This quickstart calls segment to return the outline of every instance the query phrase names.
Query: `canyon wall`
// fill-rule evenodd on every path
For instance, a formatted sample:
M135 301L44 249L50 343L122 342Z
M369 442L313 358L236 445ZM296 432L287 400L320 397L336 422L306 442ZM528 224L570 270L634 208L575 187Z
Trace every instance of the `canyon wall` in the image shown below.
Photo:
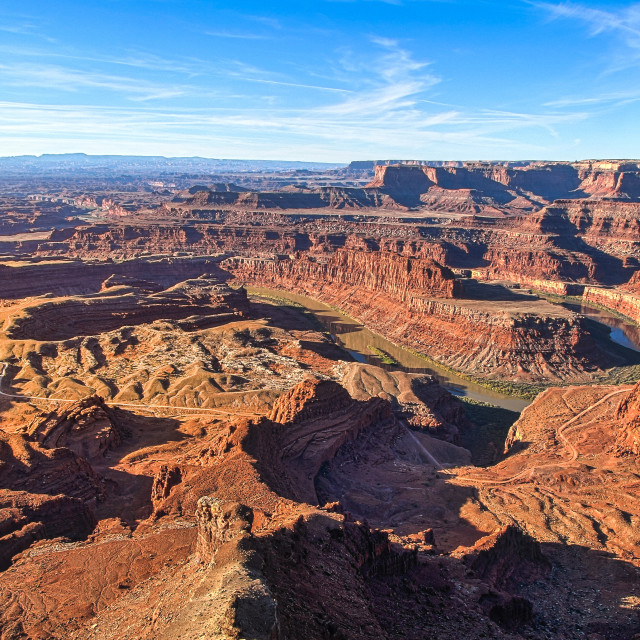
M640 296L615 289L610 289L598 287L586 287L583 296L585 302L599 305L611 309L628 317L635 321L636 323L640 323Z
M488 210L533 210L541 204L564 198L613 198L623 200L637 201L640 197L640 171L637 164L588 164L577 166L562 163L536 164L520 167L508 167L497 164L468 163L461 167L448 166L444 167L398 165L376 166L374 178L366 187L389 194L397 200L405 200L409 204L428 201L430 205L438 206L438 199L430 200L429 192L443 196L443 191L456 192L461 196L459 210L466 208L470 212Z
M380 254L339 252L326 263L303 256L275 260L231 258L220 263L240 282L252 285L279 288L307 295L339 308L373 330L398 343L426 354L456 369L475 374L525 381L544 379L584 378L598 371L604 360L580 317L542 302L464 300L450 297L463 295L462 290L436 262L425 271L430 277L422 282L423 289L411 291L406 284L407 266L419 262L391 257L386 261ZM382 287L379 278L383 268L402 264L403 270L390 270ZM378 261L378 271L371 273L372 260ZM443 296L442 291L449 292L449 298Z
M461 282L455 278L453 273L433 260L400 256L394 253L339 250L330 256L321 258L299 255L294 258L275 258L271 260L244 258L227 259L222 263L222 267L241 272L248 278L262 278L274 280L288 279L297 288L311 282L333 282L374 292L383 292L411 306L417 303L418 296L431 296L447 298L462 296L463 290Z

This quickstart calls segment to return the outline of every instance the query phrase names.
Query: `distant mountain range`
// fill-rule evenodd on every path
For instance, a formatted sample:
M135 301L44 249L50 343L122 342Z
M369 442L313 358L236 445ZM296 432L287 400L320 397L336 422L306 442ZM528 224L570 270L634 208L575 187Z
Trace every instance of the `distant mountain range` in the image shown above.
M302 170L313 171L322 171L344 167L343 163L302 162L298 161L227 159L218 159L198 157L131 156L125 155L90 155L82 153L71 153L67 154L44 154L39 156L31 155L0 157L0 170L13 172L42 171L47 173L72 170L77 171L93 171L98 170L111 172L144 173L150 170L156 172L164 170L174 173L182 171L189 172L217 173L234 172L274 172Z

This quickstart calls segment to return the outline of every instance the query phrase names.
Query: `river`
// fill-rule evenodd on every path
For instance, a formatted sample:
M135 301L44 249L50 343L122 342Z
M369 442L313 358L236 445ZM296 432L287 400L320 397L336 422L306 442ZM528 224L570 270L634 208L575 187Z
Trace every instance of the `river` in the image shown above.
M632 321L620 317L601 309L582 304L563 303L563 306L584 316L605 325L610 328L610 340L636 352L640 352L640 327Z
M531 402L520 398L504 395L468 381L434 364L429 363L407 350L390 342L381 336L371 331L355 320L312 298L285 291L259 287L247 286L247 290L249 294L286 299L302 306L312 313L330 333L336 342L352 355L356 361L372 364L391 370L400 370L412 373L423 373L435 376L442 385L455 395L467 397L473 400L489 403L513 411L520 412ZM384 365L369 347L383 351L396 361L397 365Z

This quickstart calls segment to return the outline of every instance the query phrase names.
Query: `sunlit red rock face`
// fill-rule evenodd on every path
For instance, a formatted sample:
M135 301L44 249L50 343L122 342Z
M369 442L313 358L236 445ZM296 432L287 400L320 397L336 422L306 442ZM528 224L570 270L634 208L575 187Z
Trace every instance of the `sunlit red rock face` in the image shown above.
M463 289L461 282L455 278L451 271L432 260L407 257L388 252L370 252L339 250L326 258L315 258L302 255L293 259L277 259L270 261L247 260L237 259L237 265L231 261L222 262L224 267L230 267L234 270L250 272L253 264L257 265L256 274L265 279L290 279L293 283L318 282L333 282L345 286L351 286L372 292L383 292L401 301L413 304L413 298L429 296L441 298L462 297Z
M588 376L590 372L597 372L604 360L578 315L555 310L550 306L523 301L484 301L457 298L464 295L462 286L447 269L432 261L407 258L379 253L339 251L325 261L305 256L269 260L253 259L229 259L220 264L242 283L279 288L307 295L337 307L363 322L367 326L392 340L427 354L459 370L524 380Z
M633 505L616 517L619 502L632 490L633 459L607 454L607 440L615 431L593 425L606 425L629 388L578 388L549 391L534 404L514 433L530 442L531 459L524 449L491 469L468 468L435 473L381 398L355 402L337 383L311 377L280 396L267 419L230 419L199 434L148 453L135 447L135 435L112 448L113 462L129 451L128 471L148 473L152 457L170 456L173 469L159 468L153 490L147 485L147 500L154 500L153 513L134 527L109 517L71 543L69 532L41 531L38 542L23 536L24 546L0 577L0 629L6 638L169 639L204 636L233 640L249 637L268 640L379 638L514 639L578 638L596 630L608 639L632 637L635 621L619 607L619 600L635 597L638 573ZM345 499L355 508L369 510L372 520L388 519L387 510L395 510L395 522L381 532L335 503L319 508L315 487L328 492L333 482L351 480ZM577 461L564 454L558 433L564 433L579 453ZM62 508L68 488L61 485L57 515L79 522ZM107 482L102 499L108 504L114 497ZM53 456L74 456L67 449L52 449ZM575 546L558 544L559 537L569 535ZM371 476L349 475L366 468ZM590 457L592 467L580 462L580 456ZM603 491L614 504L602 504ZM604 549L620 558L615 560L600 552ZM435 533L425 523L438 523Z
M469 163L462 167L439 167L396 165L375 167L375 178L367 187L377 189L410 206L425 204L437 210L456 210L469 213L488 213L530 211L555 200L565 198L603 197L637 201L640 196L640 172L637 164L610 164L572 165L559 163L547 164L537 164L521 167L507 167L498 165Z
M91 532L96 523L95 512L96 501L104 496L104 484L87 461L66 448L48 448L32 441L22 435L6 433L0 430L0 571L8 567L12 557L41 539L63 537L71 539L83 539Z
M114 410L108 408L100 396L91 396L73 404L63 412L53 411L33 420L27 428L27 433L32 440L41 444L49 449L65 447L73 451L78 455L90 461L105 455L106 451L119 446L127 430L120 425Z
M335 382L310 378L278 398L268 419L231 419L202 435L183 442L164 443L163 451L173 459L173 470L160 466L152 489L146 484L147 500L153 500L153 515L131 526L115 518L103 518L90 536L92 525L80 533L53 527L39 511L38 495L30 494L32 520L45 518L35 538L22 534L23 547L4 543L8 562L15 551L23 551L0 576L0 630L5 638L161 638L174 639L203 635L224 639L370 638L372 633L390 639L437 636L452 639L481 632L491 638L508 638L503 629L515 630L531 621L519 610L531 611L533 605L502 586L499 601L501 617L479 597L493 588L455 559L441 560L346 515L337 504L319 510L313 482L323 463L358 444L366 433L387 457L396 455L386 442L401 429L385 399L354 400ZM163 454L136 449L135 433L113 444L107 459L116 464L127 450L134 452L126 467L129 474L146 473L152 457ZM81 521L63 507L76 504L67 494L78 491L79 479L69 473L69 485L59 484L56 514L78 527ZM82 424L88 407L76 406L57 417L50 415L37 433L54 433L46 425ZM2 461L23 457L20 446L34 452L39 446L13 435L11 450L1 448ZM407 460L402 466L401 477L388 479L397 492L409 480L408 469L430 471L422 462ZM80 460L69 449L45 450L47 459ZM118 499L110 480L99 498L107 505ZM448 595L462 581L465 595L453 602ZM17 502L9 514L20 524L26 521ZM96 476L87 461L81 462L88 480ZM82 429L85 441L96 439L94 430ZM499 581L503 570L499 566L490 581ZM39 607L30 606L36 593Z
M407 256L432 258L447 266L475 270L483 277L538 284L546 280L617 285L626 282L639 265L640 253L636 239L640 228L639 165L619 162L592 162L584 163L530 163L523 167L468 163L463 166L378 165L375 179L367 189L328 188L314 191L296 188L270 193L223 190L195 187L161 206L104 224L54 231L49 238L6 245L7 251L46 255L94 257L133 257L145 253L192 252L197 255L231 252L248 256L302 252L325 255L360 243L374 251L397 251Z
M394 413L404 419L414 428L419 428L444 440L458 444L460 440L461 429L468 425L464 415L464 409L462 403L443 388L432 376L394 371L387 371L379 367L360 363L345 363L341 368L340 382L355 400L364 400L371 397L379 397L389 401L394 409Z
M636 295L640 295L640 271L636 271L632 276L628 282L624 286L623 284L621 288L631 293Z
M587 386L550 389L539 395L512 427L506 442L508 455L502 462L486 470L464 469L456 480L477 487L479 501L503 524L516 521L538 540L579 545L607 551L640 564L640 540L635 524L640 514L634 496L638 490L638 458L633 452L637 447L638 387L624 386ZM470 507L467 515L471 521L482 522L484 514Z
M108 289L100 294L83 297L60 298L38 302L31 306L27 306L13 316L6 330L7 336L14 339L60 340L80 335L90 335L97 326L103 331L115 329L124 324L135 325L152 322L160 318L182 320L197 314L208 314L211 324L222 324L247 314L248 304L244 290L234 290L214 278L201 278L194 280L188 280L160 292L150 293L136 288L120 290Z
M583 294L583 298L585 302L597 304L618 312L630 318L640 324L640 295L631 293L618 289L595 287L586 287Z
M129 315L96 315L61 325L67 332L91 330L91 340L51 335L50 298L26 304L34 321L42 310L44 319L25 340L4 335L3 360L12 360L1 390L22 393L48 377L47 387L76 378L74 393L97 385L99 376L110 394L108 405L94 397L47 412L6 435L8 447L0 447L0 535L5 570L0 573L0 631L7 639L78 638L107 640L199 637L327 640L331 638L525 638L540 640L591 631L601 610L618 633L622 614L610 605L611 575L588 555L604 548L620 555L633 552L632 536L618 520L606 525L627 537L602 547L596 531L577 560L522 534L522 528L539 533L549 521L558 534L572 491L587 505L602 485L589 492L586 471L578 487L567 481L557 502L543 504L546 520L534 510L543 482L521 496L519 479L503 493L465 480L475 473L487 478L503 472L501 467L485 471L469 468L469 453L454 444L457 434L474 427L462 418L460 405L432 380L354 363L340 363L337 372L324 361L331 357L329 340L275 307L269 320L230 314L220 327L216 318L239 301L225 286L223 298L212 300L208 279L193 280L154 294L149 282L106 279L101 293L77 297L79 302L93 297L165 300L168 319L149 318L131 327ZM396 306L417 295L405 293L407 265L415 261L402 258L384 286L381 271L358 280L357 261L349 261L353 281L380 288ZM547 427L584 406L579 394L551 407L542 424ZM447 271L424 260L421 286L450 287ZM559 437L539 438L532 424L533 452L551 456ZM617 595L632 596L633 564L626 562L615 576L625 576ZM28 402L3 397L3 426ZM189 300L194 317L172 320L172 302L180 308ZM431 455L442 465L465 466L457 480L434 464ZM577 597L568 570L587 575ZM595 583L605 592L593 607L590 593ZM623 468L614 468L615 476L631 491ZM513 495L532 506L527 510L509 501ZM443 304L460 304L458 298L440 298ZM284 319L290 324L286 331L276 325ZM611 456L628 465L629 456ZM520 458L516 474L527 464Z
M617 438L617 450L620 455L629 455L636 456L640 454L640 383L638 383L621 402L617 411L616 418L619 422L619 432Z

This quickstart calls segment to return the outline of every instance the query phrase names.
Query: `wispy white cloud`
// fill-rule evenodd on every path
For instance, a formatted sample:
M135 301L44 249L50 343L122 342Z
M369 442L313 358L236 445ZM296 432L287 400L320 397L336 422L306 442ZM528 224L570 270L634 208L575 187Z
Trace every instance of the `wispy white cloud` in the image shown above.
M633 48L640 48L640 3L635 3L628 6L609 10L593 8L582 4L569 1L558 3L534 1L528 3L545 10L554 18L570 18L575 19L588 25L593 36L606 32L617 32L625 38L627 45Z
M58 149L108 152L217 155L228 157L314 157L327 160L350 159L355 148L362 157L406 156L429 157L435 147L442 157L469 157L473 150L493 150L496 158L511 150L538 156L542 147L525 146L519 133L532 127L544 132L546 141L556 135L556 127L585 119L584 109L564 109L561 114L553 105L531 113L465 107L438 101L435 92L441 80L430 61L417 58L400 40L380 35L369 37L365 48L355 52L346 48L330 52L322 62L322 81L302 60L290 75L283 66L275 71L238 60L180 58L176 61L142 51L116 52L112 55L65 52L41 65L34 50L26 50L12 62L0 61L0 84L20 95L20 87L61 92L55 99L75 105L37 104L37 99L0 102L0 137L4 154L9 149L49 149L58 141ZM102 92L112 92L108 102L118 106L90 106ZM135 69L154 70L158 73L138 73ZM270 88L267 95L258 85Z
M372 38L372 42L381 49L381 53L369 65L368 81L360 91L340 102L320 108L319 112L341 116L360 116L370 114L383 114L390 116L394 112L410 109L416 105L418 97L440 81L436 75L422 71L427 67L428 63L414 60L409 52L400 46L396 40L377 36ZM345 59L342 64L349 71L358 70L358 66Z
M611 71L618 70L640 62L640 3L635 3L626 6L608 9L602 9L590 7L583 4L569 1L558 3L534 0L525 0L529 4L543 10L553 19L570 19L585 25L592 37L608 33L615 35L618 39L615 44L621 48L616 52Z
M640 65L640 3L612 8L594 8L578 2L568 1L560 3L534 0L525 0L529 4L544 11L552 20L570 20L585 27L589 36L593 38L608 34L616 37L608 47L603 47L601 55L594 57L594 62L602 67L602 72L596 72L591 83L591 94L567 96L545 103L544 107L555 107L559 108L580 106L586 108L597 108L605 106L611 108L623 106L637 101L640 96L640 84L637 79L625 78L625 84L630 87L624 91L613 89L611 83L605 81L618 72L631 69L635 72Z
M25 35L30 35L34 33L36 29L34 25L30 24L18 24L10 25L0 25L0 31L10 33Z
M311 119L308 113L274 114L267 111L248 111L242 114L202 111L198 113L88 107L84 106L67 107L0 102L0 134L5 140L5 148L23 137L45 140L49 137L58 140L65 139L77 147L84 141L90 141L100 148L104 143L124 144L128 149L141 144L148 150L148 142L161 143L167 147L181 147L184 153L202 153L204 147L209 148L208 155L223 145L228 148L251 148L250 156L263 153L262 157L273 156L279 145L290 145L299 149L301 140L312 141L314 151L322 146L332 153L334 158L344 154L344 143L355 141L364 152L397 150L398 136L406 136L405 123L388 123L383 121L342 124L334 119ZM479 133L471 130L447 131L430 130L424 125L405 141L404 147L412 148L416 154L423 155L428 147L436 143L444 143L464 148L471 144L490 145L500 149L510 144L508 139ZM252 136L238 134L252 132ZM273 133L278 134L274 143Z
M609 105L620 106L640 101L640 89L634 89L627 91L604 92L600 94L587 97L567 97L545 103L543 106L550 107L565 107L586 106Z
M106 90L124 94L130 99L135 100L168 99L182 95L184 91L181 87L156 84L122 76L117 76L99 73L88 72L56 65L21 63L16 63L11 65L0 64L0 76L5 86L18 87L34 87L58 90L68 92L76 92L82 89Z
M241 13L236 13L235 15L243 20L247 20L261 24L277 30L282 29L282 22L276 18L264 15L249 14Z

